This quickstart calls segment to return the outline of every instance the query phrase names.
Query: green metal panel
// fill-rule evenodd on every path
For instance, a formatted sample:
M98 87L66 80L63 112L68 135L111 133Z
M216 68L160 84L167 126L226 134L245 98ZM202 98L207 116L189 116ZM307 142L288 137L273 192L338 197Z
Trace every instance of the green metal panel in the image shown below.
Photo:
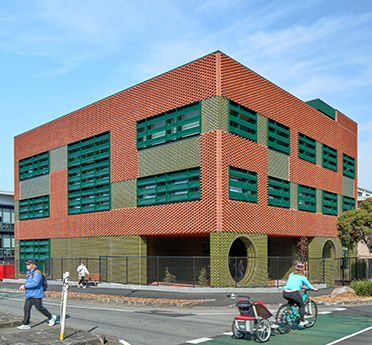
M268 119L267 124L267 143L268 147L274 150L282 152L289 155L290 153L290 128L279 123L271 119Z
M305 134L298 133L298 157L316 164L316 152L317 154L316 145L316 140L304 135Z
M245 107L230 100L229 103L228 126L229 132L251 140L257 142L257 113Z
M294 183L295 182L290 182L290 208L293 209L297 209L298 207L298 184Z
M257 203L257 173L231 167L229 167L229 199L239 200L242 201L253 202Z
M160 146L150 148L138 151L138 174L139 178L154 175L163 174L167 172L192 168L200 166L200 136L170 143Z
M132 179L118 182L111 184L111 208L114 209L124 208L131 207L136 207L136 179Z
M49 174L49 152L44 152L25 159L19 160L19 180L23 180L31 178L42 175Z
M257 142L262 145L267 146L267 118L264 116L260 114L257 114Z
M343 175L346 176L350 177L354 179L355 177L355 158L354 158L343 153Z
M269 176L268 179L268 205L273 206L288 208L290 208L290 182L288 181L283 180L275 178Z
M331 147L324 144L322 146L322 166L332 170L337 171L337 150Z
M298 209L304 211L312 212L316 212L316 189L314 188L302 185L298 185Z
M46 260L50 258L50 239L35 239L31 240L19 240L19 259L21 260L20 267L20 272L25 273L27 270L24 262L31 259L36 261L39 269L43 272L45 272L44 264Z
M322 190L322 213L324 214L333 215L337 215L338 213L338 195L335 193L330 192Z
M341 208L343 213L344 212L348 210L355 210L355 198L349 197L343 195L342 198L342 209L340 206L340 210Z
M207 99L201 101L201 116L202 120L201 131L203 133L215 130L219 130L228 131L228 100L220 96L217 96Z
M285 154L269 149L268 150L268 175L277 178L285 180L289 180L289 156Z
M32 198L19 201L19 219L22 220L41 218L49 217L49 208L50 210L49 201L49 195L40 197Z
M355 194L354 193L354 179L353 179L349 177L343 176L343 195L354 198Z
M334 109L319 99L315 99L307 102L306 103L315 109L326 115L334 120L335 120L335 109Z
M39 176L29 180L26 180L20 181L20 200L38 197L50 194L50 176L49 174L47 175Z
M67 168L67 145L66 145L50 151L50 172L52 172L65 169Z

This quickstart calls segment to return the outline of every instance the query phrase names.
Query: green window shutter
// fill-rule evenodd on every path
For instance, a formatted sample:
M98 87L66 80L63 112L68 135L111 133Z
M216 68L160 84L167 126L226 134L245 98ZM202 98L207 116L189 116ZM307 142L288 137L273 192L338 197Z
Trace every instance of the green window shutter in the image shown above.
M268 147L274 150L282 152L289 155L290 153L290 128L287 127L273 120L268 119L267 124L267 143Z
M50 170L50 157L49 151L20 160L18 165L19 169L19 180L24 180L42 175L49 174Z
M298 185L298 209L303 211L316 212L316 188L314 188L302 185Z
M107 132L102 134L85 139L68 145L68 214L75 214L110 210L111 206L110 201L111 184L110 177L110 133Z
M176 140L200 134L201 128L201 102L197 102L192 104L169 111L137 122L137 148L138 150Z
M231 167L229 167L229 199L257 203L257 173Z
M283 180L271 177L268 177L268 205L271 206L281 207L286 208L290 208L290 182L288 181Z
M333 215L337 216L338 212L338 197L336 193L332 193L327 191L322 191L322 210L323 214Z
M247 108L232 101L229 101L228 124L228 131L230 132L251 140L257 143L257 113Z
M45 269L49 266L45 266L46 261L50 259L50 239L36 239L32 240L20 240L19 243L20 272L23 273L27 272L27 267L26 269L25 261L30 260L35 260L39 269L43 272L47 273Z
M22 220L41 218L45 218L50 216L49 194L48 196L44 196L33 198L25 199L19 201L19 219Z
M348 197L346 196L342 196L342 212L344 212L348 210L355 210L355 198Z
M329 169L336 171L337 171L337 150L331 147L324 144L322 144L322 166Z
M309 161L315 164L316 164L316 140L313 139L303 134L299 133L298 134L298 154L299 158Z
M355 178L355 158L349 156L343 153L343 175L348 177Z
M170 203L183 202L196 200L200 200L200 168L196 168L192 169L188 169L180 171L163 174L137 179L137 206L145 206Z

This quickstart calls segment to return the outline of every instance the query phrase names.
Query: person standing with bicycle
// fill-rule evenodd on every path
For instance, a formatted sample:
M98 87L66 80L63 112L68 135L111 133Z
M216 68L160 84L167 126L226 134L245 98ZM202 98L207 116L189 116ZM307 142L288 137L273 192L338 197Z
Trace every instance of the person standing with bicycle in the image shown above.
M305 265L302 263L297 263L294 272L289 275L288 279L283 291L283 297L289 301L289 302L293 301L300 308L299 312L300 320L300 325L303 326L309 323L304 319L305 311L305 305L301 295L299 291L301 290L303 283L310 289L314 291L318 291L318 289L314 288L312 284L307 279L304 274Z

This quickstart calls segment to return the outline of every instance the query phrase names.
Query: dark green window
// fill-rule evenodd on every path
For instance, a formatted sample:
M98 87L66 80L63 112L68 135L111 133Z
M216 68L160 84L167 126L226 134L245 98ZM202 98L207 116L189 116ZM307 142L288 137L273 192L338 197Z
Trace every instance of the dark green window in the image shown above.
M355 198L348 197L346 196L342 196L342 204L343 212L347 211L348 210L355 210Z
M44 196L33 198L22 200L19 201L19 219L22 220L41 218L49 217L50 213L49 212L49 195Z
M309 161L315 164L316 164L316 140L313 139L303 134L299 133L298 134L298 154L299 158Z
M241 201L252 202L257 203L257 174L258 173L231 167L229 167L229 199L239 200Z
M273 120L269 119L268 120L267 141L268 147L274 150L279 151L285 153L289 155L290 153L290 128L287 127Z
M323 206L322 204L323 215L324 214L333 215L337 215L338 213L338 196L336 193L332 193L327 191L322 191Z
M110 133L105 133L68 145L68 214L72 214L110 210Z
M286 208L290 208L290 182L288 181L283 180L271 177L268 177L268 205Z
M19 180L23 180L47 174L49 174L49 152L45 152L40 154L20 160L19 163Z
M232 101L229 101L229 113L228 117L229 129L228 127L229 132L233 133L256 142L257 142L257 113L247 108Z
M314 188L302 185L298 185L298 209L303 211L316 212L316 189Z
M193 168L195 169L190 169L148 177L137 179L137 206L144 206L170 203L191 201L200 199L200 168Z
M20 273L25 273L27 270L25 263L25 261L30 260L35 260L39 269L45 273L47 272L48 264L50 257L50 239L35 239L33 240L20 240L19 244Z
M355 178L355 159L345 154L343 154L343 175L348 177Z
M200 134L201 128L201 103L197 102L192 104L163 113L137 122L137 149L141 149L188 137Z
M337 150L331 147L324 144L322 144L322 166L332 170L337 171Z

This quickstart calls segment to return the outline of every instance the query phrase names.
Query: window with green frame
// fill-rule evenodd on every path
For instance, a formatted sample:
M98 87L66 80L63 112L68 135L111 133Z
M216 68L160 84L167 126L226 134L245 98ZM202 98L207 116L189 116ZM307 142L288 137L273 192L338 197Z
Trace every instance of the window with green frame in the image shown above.
M229 100L228 125L228 131L230 132L251 140L257 142L257 113L239 104Z
M282 152L289 155L290 153L290 128L279 123L271 119L268 119L267 124L267 143L268 147L274 150Z
M354 158L343 153L343 175L348 177L355 178L355 158Z
M200 168L192 168L194 169L189 169L141 178L137 179L137 206L143 206L190 201L199 200L200 198Z
M268 205L271 206L281 207L286 208L290 208L290 182L288 181L275 178L268 176Z
M257 203L257 173L233 167L229 167L229 199Z
M337 150L331 147L324 144L322 144L322 166L329 169L336 171L337 171Z
M25 263L25 261L30 260L35 260L39 269L43 272L46 273L49 266L48 264L50 257L50 239L35 239L31 240L19 240L19 246L20 272L24 274L27 270Z
M298 185L298 209L303 211L316 212L316 188L309 187L304 185Z
M335 193L330 192L326 191L322 191L322 210L323 214L333 215L337 216L338 212L338 195Z
M154 116L138 121L137 122L137 149L142 149L153 146L176 140L200 134L201 128L201 102L198 102L185 106Z
M68 145L68 214L73 214L102 211L110 210L111 205L110 202L110 132L100 134Z
M49 217L50 213L49 199L49 195L44 196L32 198L21 200L19 202L19 219L22 220L41 218Z
M19 169L19 180L24 180L43 175L49 174L49 151L47 152L41 153L25 159L20 160L18 165Z
M316 140L313 139L303 134L299 133L298 134L298 154L299 158L306 160L315 164L316 164Z
M342 196L342 211L344 212L348 210L355 210L355 198L344 196Z

